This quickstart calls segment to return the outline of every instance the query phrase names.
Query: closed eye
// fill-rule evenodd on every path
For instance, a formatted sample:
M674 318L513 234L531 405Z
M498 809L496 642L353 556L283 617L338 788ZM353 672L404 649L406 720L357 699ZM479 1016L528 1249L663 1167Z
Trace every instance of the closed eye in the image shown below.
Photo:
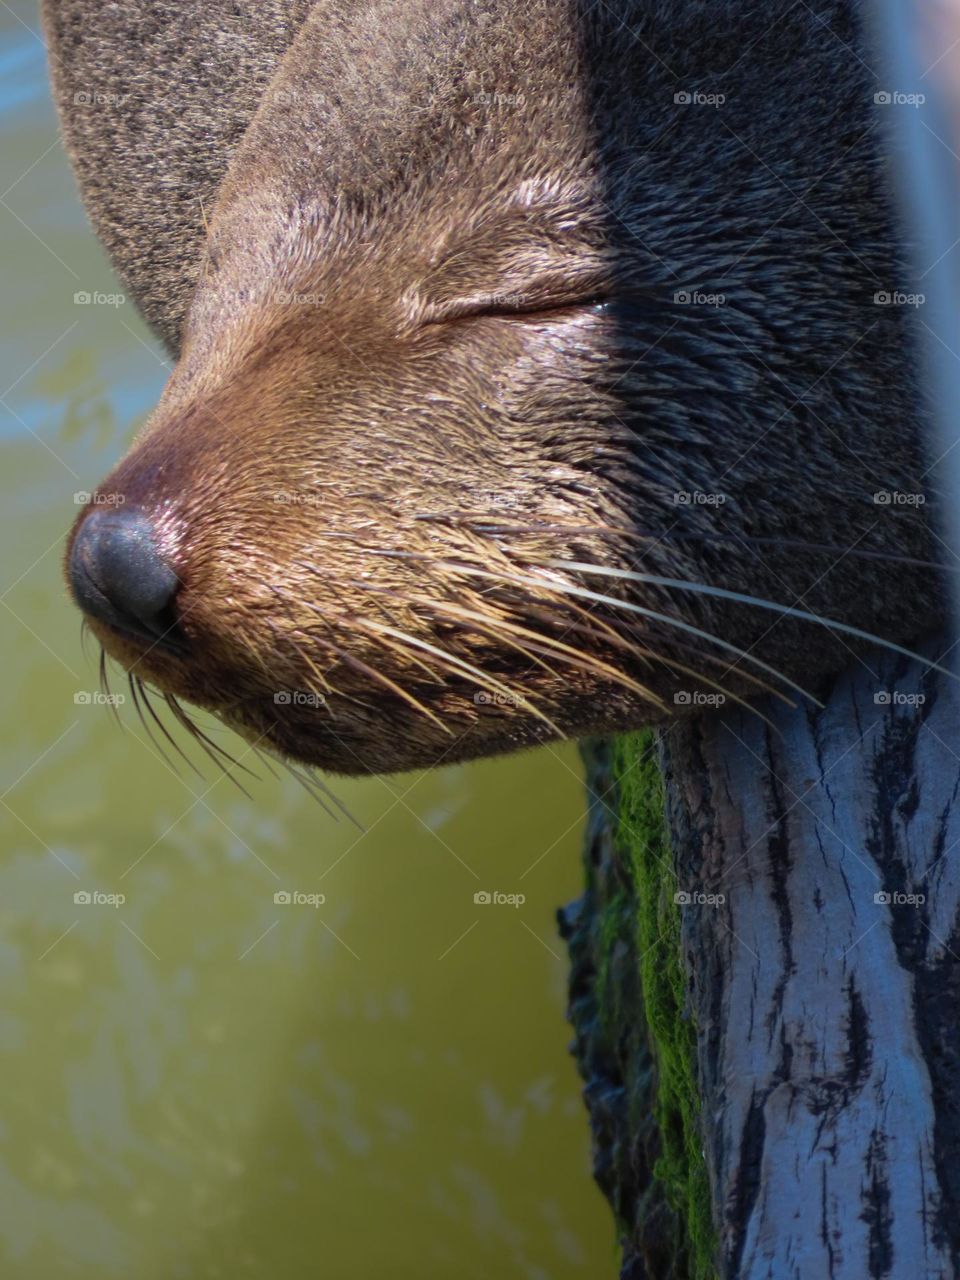
M497 318L518 322L557 322L595 317L608 318L613 321L655 313L662 315L668 300L647 296L599 293L570 297L515 293L511 294L493 294L483 297L463 298L434 309L424 320L424 324L440 324L488 318Z

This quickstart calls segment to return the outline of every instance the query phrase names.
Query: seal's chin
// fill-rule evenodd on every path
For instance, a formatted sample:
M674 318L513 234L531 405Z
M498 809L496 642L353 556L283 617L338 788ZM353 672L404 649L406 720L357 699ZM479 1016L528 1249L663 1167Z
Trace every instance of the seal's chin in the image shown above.
M146 728L152 731L157 717L172 716L187 732L199 737L201 733L190 712L197 706L236 733L247 743L222 754L225 767L250 764L246 757L255 751L335 774L355 776L427 768L485 753L485 735L476 733L476 724L449 730L443 723L443 708L438 707L433 720L413 717L407 704L377 697L374 691L355 687L348 696L298 689L296 678L286 681L286 687L265 687L262 672L215 664L201 645L182 639L166 645L135 630L88 617L87 624L105 653L127 672L133 701L146 716Z
M353 776L390 774L451 764L539 742L556 734L533 731L517 709L506 709L499 715L462 723L438 701L433 708L434 719L415 714L407 705L373 697L358 699L287 691L275 695L246 698L212 711L218 718L241 736L249 746L326 773Z

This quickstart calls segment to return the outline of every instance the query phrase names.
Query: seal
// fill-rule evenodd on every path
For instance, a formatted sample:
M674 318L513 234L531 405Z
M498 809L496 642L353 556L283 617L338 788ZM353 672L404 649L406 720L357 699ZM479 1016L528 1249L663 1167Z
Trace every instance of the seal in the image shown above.
M67 581L105 650L181 714L180 699L209 708L248 739L285 757L344 774L404 770L651 723L770 688L793 698L847 661L867 634L901 646L937 623L943 603L931 556L922 404L911 349L915 316L886 163L872 51L855 4L828 0L818 10L777 0L760 14L747 0L616 0L595 7L572 0L337 0L169 6L123 0L92 20L89 0L46 0L44 15L62 124L91 217L122 278L178 362L151 420L76 522L67 547Z

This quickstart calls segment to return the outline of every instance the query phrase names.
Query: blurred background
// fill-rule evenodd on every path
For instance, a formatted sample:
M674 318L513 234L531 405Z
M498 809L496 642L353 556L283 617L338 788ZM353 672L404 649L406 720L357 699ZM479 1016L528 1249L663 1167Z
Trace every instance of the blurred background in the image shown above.
M149 740L129 701L117 708L123 729L97 700L96 646L81 650L79 616L67 599L59 562L76 499L109 469L158 397L167 373L164 354L128 302L76 303L74 295L122 292L85 221L58 137L34 2L0 3L0 225L4 286L0 326L0 428L3 432L0 645L5 656L0 823L0 1252L4 1280L266 1276L529 1278L613 1277L617 1268L613 1222L590 1176L588 1130L564 1022L566 966L553 911L580 892L579 850L584 802L573 748L423 774L331 785L362 826L332 818L291 779L262 774L246 798L190 748L205 777L172 769ZM522 907L475 904L479 891L525 895ZM323 905L275 902L275 894L325 895Z

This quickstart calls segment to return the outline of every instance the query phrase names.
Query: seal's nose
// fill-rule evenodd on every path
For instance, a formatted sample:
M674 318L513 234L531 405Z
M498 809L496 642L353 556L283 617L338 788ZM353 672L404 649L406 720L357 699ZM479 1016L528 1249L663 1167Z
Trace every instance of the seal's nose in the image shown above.
M183 636L177 625L174 600L179 584L176 574L161 556L157 548L154 528L148 518L135 508L94 508L81 522L70 551L68 570L70 582L77 603L91 617L173 652L183 648Z

